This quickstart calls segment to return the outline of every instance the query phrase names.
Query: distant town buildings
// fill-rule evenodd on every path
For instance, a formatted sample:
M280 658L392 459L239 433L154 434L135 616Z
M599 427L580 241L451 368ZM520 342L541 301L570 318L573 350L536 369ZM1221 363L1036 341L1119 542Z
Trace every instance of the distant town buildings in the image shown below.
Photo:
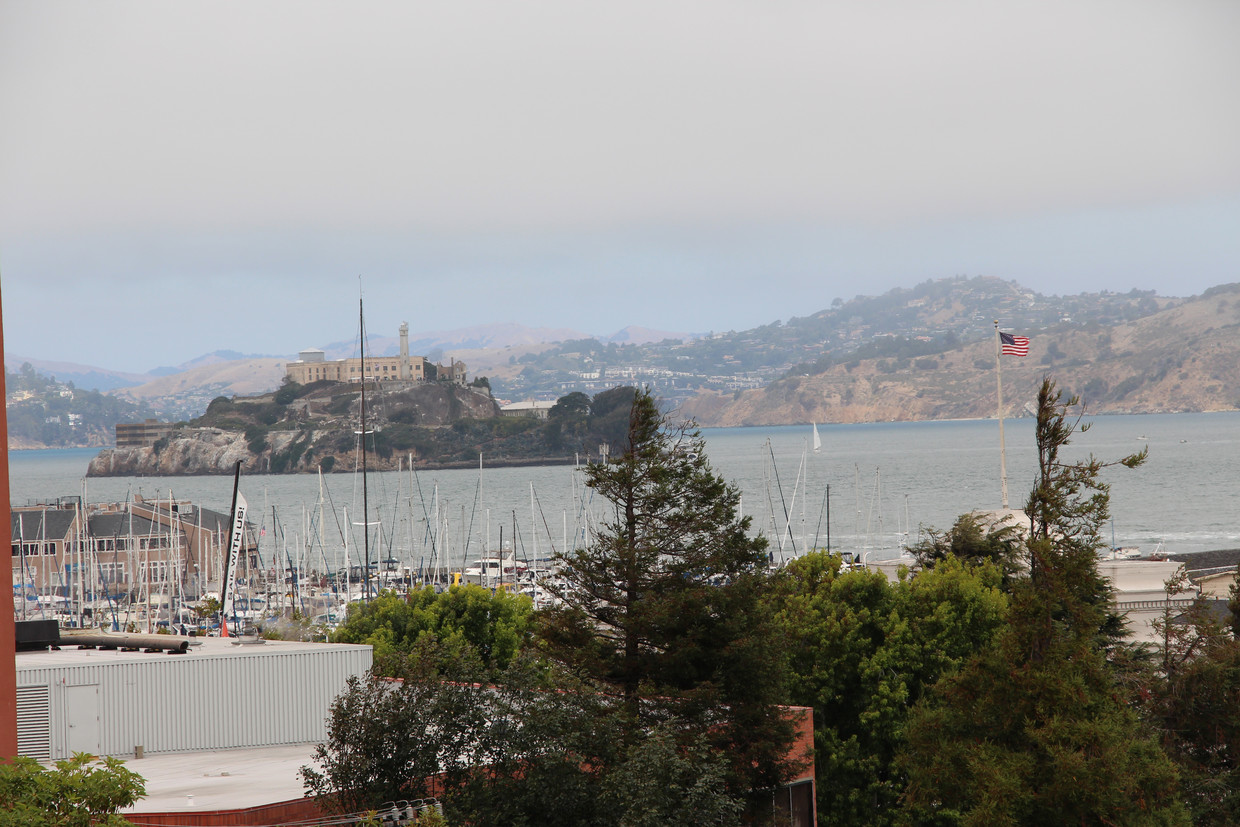
M466 384L466 363L450 360L447 366L430 362L424 356L409 355L408 338L408 323L402 323L400 327L400 350L398 355L357 357L335 360L326 360L324 350L310 349L300 351L298 360L286 363L286 375L289 381L304 385L317 381L360 382L364 378L369 381L402 382L447 381L462 385Z

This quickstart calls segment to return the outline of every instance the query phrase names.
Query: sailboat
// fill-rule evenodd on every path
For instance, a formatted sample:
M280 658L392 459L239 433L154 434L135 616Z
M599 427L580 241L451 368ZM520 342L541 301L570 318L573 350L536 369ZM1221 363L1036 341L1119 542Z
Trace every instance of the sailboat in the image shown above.
M812 424L812 447L815 454L819 454L821 447L821 441L817 427L816 422Z

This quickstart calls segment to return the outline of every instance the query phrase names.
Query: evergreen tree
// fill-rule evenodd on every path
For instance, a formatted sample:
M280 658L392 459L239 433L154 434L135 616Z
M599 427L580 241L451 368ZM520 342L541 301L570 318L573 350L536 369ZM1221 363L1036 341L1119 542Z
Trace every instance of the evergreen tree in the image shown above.
M993 562L1003 571L1005 584L1022 568L1021 561L1023 535L1019 526L1010 522L988 526L978 514L964 514L959 516L950 530L944 531L929 529L927 538L913 545L909 549L921 569L929 569L942 560L952 557L967 563Z
M1230 627L1235 618L1231 612L1221 618L1212 600L1199 596L1186 607L1175 607L1170 603L1154 625L1161 638L1161 668L1150 677L1135 695L1160 726L1164 748L1180 769L1186 801L1197 825L1232 825L1240 823L1240 641L1235 640ZM1196 591L1183 567L1167 584L1168 595L1175 596Z
M657 728L679 732L686 747L704 741L728 757L727 788L737 795L773 788L787 778L792 726L777 704L782 694L783 664L769 609L760 599L767 582L765 540L749 536L749 519L738 517L739 492L710 469L700 434L689 425L673 425L660 413L653 395L643 390L632 400L624 446L607 461L588 465L585 483L613 505L612 514L589 547L558 555L560 585L550 584L558 604L543 613L540 634L547 655L598 691L618 696L623 701L625 749L630 751Z
M902 763L910 778L905 799L911 819L927 823L982 825L1105 824L1187 824L1187 811L1178 796L1177 771L1125 699L1105 656L1107 616L1106 583L1097 573L1096 551L1103 546L1099 531L1107 516L1107 487L1098 477L1105 464L1093 458L1070 464L1059 457L1080 422L1067 416L1076 399L1065 400L1048 378L1039 391L1037 425L1039 474L1028 501L1030 576L1014 584L1009 620L994 643L968 662L958 674L944 678L912 714ZM1129 467L1141 464L1143 452L1118 461Z

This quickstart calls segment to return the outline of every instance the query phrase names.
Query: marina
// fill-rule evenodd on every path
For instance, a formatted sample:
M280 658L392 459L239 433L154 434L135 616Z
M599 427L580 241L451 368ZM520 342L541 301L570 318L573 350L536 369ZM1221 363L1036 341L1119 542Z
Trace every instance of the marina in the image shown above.
M234 616L244 625L275 614L329 626L341 619L348 601L363 599L365 590L472 582L536 593L535 582L556 552L587 544L609 514L584 483L584 458L578 466L487 468L484 456L478 469L371 471L365 520L360 475L241 475L241 488L250 504L244 554L240 556ZM203 621L189 605L218 595L224 543L218 520L227 520L232 482L230 477L83 478L92 450L10 452L15 551L14 582L24 599L16 603L19 615L55 616L69 626L96 624L104 617L116 628L190 627ZM960 513L999 506L996 422L984 420L703 430L707 453L716 470L739 487L752 530L767 537L774 566L814 548L829 548L869 561L892 560L931 529L946 529ZM1113 501L1110 543L1128 557L1147 556L1156 549L1175 554L1240 547L1240 532L1230 507L1240 475L1240 413L1090 417L1093 427L1073 440L1070 457L1116 458L1149 446L1149 459L1142 468L1107 470ZM1007 419L1007 464L1014 506L1020 507L1033 475L1032 419ZM83 526L60 535L83 540L68 563L50 566L40 553L54 514L83 509ZM112 519L106 538L94 527ZM140 520L124 531L130 514ZM205 517L208 529L193 530Z

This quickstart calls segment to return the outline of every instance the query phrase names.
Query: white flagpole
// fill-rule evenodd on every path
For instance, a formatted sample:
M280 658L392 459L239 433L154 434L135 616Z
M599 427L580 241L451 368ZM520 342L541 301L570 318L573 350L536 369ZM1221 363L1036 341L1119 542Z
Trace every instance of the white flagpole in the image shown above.
M1002 389L1001 382L1001 356L1000 336L997 319L994 323L995 327L995 348L997 391L1000 452L1001 498L1001 508L1006 511L1009 507L1006 465Z

